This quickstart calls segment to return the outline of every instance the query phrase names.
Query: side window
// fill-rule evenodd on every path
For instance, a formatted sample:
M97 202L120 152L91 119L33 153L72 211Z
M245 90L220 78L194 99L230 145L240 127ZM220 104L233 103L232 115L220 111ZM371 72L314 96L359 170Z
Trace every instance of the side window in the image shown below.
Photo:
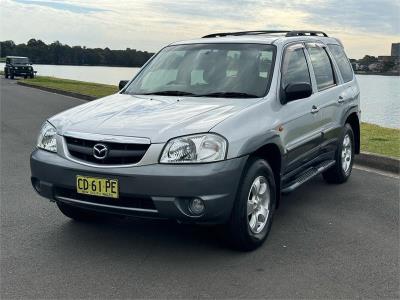
M316 79L317 87L319 91L323 90L335 85L335 78L331 62L329 57L326 51L323 47L312 45L307 48L310 55L311 61Z
M353 70L347 57L342 47L338 45L334 45L332 44L328 46L339 68L341 74L343 78L344 82L348 82L352 80L353 78Z
M311 85L310 75L303 47L300 45L295 45L287 48L285 52L282 67L282 74L281 85L282 89L285 89L289 83L308 83Z

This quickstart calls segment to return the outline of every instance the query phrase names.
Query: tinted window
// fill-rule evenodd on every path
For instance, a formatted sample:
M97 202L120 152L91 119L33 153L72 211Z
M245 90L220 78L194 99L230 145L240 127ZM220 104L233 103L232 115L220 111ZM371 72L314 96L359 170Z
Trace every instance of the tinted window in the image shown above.
M181 94L191 94L195 96L214 96L218 98L218 94L235 93L237 97L246 98L248 94L252 97L263 97L267 91L268 85L272 74L275 51L275 47L271 45L255 44L190 44L171 46L167 47L163 50L146 66L125 91L131 94L152 94L156 93Z
M307 83L311 84L310 76L306 59L303 48L299 45L294 45L286 49L282 67L282 88L285 89L289 83Z
M352 80L353 78L353 70L350 64L342 47L338 45L330 45L328 46L337 64L342 75L344 82L348 82Z
M334 75L330 59L326 51L323 47L315 46L309 46L308 49L310 56L316 79L318 90L322 90L334 85L335 85Z
M25 57L15 57L17 58L12 58L11 60L13 64L29 64L29 59Z

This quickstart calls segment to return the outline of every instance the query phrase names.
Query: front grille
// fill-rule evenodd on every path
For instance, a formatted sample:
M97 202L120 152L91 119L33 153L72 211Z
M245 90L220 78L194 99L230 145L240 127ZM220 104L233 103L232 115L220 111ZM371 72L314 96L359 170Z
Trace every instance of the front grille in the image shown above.
M55 192L55 197L64 197L87 202L107 205L124 208L133 208L142 209L157 210L151 198L142 196L130 196L120 195L119 199L112 198L93 196L84 194L80 194L76 192L76 191L72 189L56 187Z
M81 160L93 163L100 164L108 165L119 164L134 164L139 162L142 158L148 149L150 145L146 144L127 144L111 142L100 142L76 138L70 137L65 137L66 142L68 150L70 155ZM98 159L94 157L93 152L93 147L98 143L105 145L108 149L108 153L105 159Z

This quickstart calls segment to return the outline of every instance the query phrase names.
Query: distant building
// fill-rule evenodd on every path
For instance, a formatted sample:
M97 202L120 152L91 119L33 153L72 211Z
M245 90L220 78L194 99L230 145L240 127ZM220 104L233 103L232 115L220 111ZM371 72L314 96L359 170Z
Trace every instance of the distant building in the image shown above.
M395 60L395 56L378 56L378 61L383 63L390 62L394 62Z
M373 72L374 73L383 73L387 74L400 75L400 43L392 43L391 48L391 54L389 57L388 55L375 57L373 56L365 55L364 58L357 60L351 60L351 63L354 70L363 73Z
M391 56L400 57L400 43L392 43L391 50Z

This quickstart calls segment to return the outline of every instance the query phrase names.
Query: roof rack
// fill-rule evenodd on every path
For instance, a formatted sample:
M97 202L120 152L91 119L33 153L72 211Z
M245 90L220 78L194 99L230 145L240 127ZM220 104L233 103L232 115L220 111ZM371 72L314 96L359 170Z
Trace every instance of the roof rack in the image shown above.
M255 31L246 31L236 32L216 33L207 35L202 37L203 38L210 38L217 37L232 36L253 35L266 34L285 33L286 38L287 37L300 36L322 36L327 37L329 36L325 33L321 31L314 31L298 30L294 31L284 30L259 30Z
M321 31L309 31L299 30L297 31L291 31L286 34L286 37L299 36L322 36L327 37L329 36L325 33Z
M291 31L283 30L259 30L255 31L246 31L236 32L216 33L207 35L202 37L203 38L223 37L224 36L232 36L251 35L265 34L284 33L288 33Z

